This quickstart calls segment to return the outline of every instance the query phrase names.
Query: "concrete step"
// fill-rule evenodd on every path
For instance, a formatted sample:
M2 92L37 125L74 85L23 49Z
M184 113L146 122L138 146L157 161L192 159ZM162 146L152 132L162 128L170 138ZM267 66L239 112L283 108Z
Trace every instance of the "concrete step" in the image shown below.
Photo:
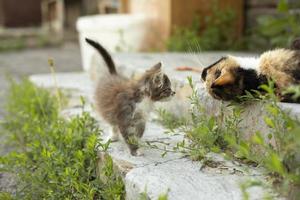
M140 194L144 192L149 199L156 199L159 195L167 192L170 200L208 199L243 199L240 187L240 183L250 179L258 179L265 180L262 170L253 168L223 159L221 155L211 154L212 159L221 163L217 168L203 166L200 162L194 162L182 154L174 152L169 152L162 158L163 151L144 146L144 156L140 157L133 157L129 154L124 142L120 141L112 143L108 152L112 157L117 168L123 176L126 187L126 199L139 199ZM174 67L180 65L181 59L186 59L186 55L176 54L135 54L131 55L117 54L117 60L124 60L129 62L123 62L123 70L129 75L134 76L134 74L143 71L155 61L163 60L165 65L165 70L173 80L177 88L179 94L171 102L159 105L178 115L188 113L189 105L187 97L191 91L186 89L186 76L192 74L199 92L199 97L203 105L208 108L208 114L216 115L220 115L221 107L225 113L230 113L230 108L224 108L225 103L214 100L205 92L203 84L201 83L199 74L190 72L180 72L174 71ZM61 113L65 116L75 115L81 112L79 99L79 95L87 98L88 102L92 102L92 94L94 82L89 79L89 75L85 73L63 73L55 75L56 82L52 75L47 74L43 75L34 75L29 78L36 84L45 87L58 87L69 91L71 102L68 108ZM150 142L162 148L167 145L167 148L171 150L174 145L183 139L183 134L179 132L174 135L169 135L165 133L165 129L154 121L150 121L147 126L143 139L144 142ZM263 112L262 105L258 104L245 106L244 119L242 130L246 132L255 129L262 130L266 129L263 125L261 117ZM271 193L258 187L254 187L249 190L252 199L262 199L265 192ZM300 111L299 105L289 104L281 104L284 109L291 109L295 115L299 115ZM108 125L99 119L100 126L103 130L103 137L106 138L109 132ZM87 106L87 110L97 117L90 106ZM218 54L212 54L210 58L214 59ZM104 154L99 152L101 158ZM132 63L135 59L136 63ZM190 65L194 61L190 61Z

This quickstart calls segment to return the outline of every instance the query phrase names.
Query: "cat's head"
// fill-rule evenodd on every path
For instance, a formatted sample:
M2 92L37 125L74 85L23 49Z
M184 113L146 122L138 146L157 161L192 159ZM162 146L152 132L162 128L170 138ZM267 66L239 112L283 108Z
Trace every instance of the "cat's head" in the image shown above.
M151 100L156 101L166 101L170 99L170 97L174 96L175 92L173 91L171 86L171 82L167 75L163 73L162 68L162 63L160 62L155 65L144 73L143 77L143 81L142 81L146 96L148 96Z
M238 97L244 94L246 90L257 89L260 84L260 79L257 73L258 60L254 58L240 58L231 56L223 57L214 63L205 68L202 73L201 77L203 81L205 81L206 88L209 94L216 99L223 100L234 100Z

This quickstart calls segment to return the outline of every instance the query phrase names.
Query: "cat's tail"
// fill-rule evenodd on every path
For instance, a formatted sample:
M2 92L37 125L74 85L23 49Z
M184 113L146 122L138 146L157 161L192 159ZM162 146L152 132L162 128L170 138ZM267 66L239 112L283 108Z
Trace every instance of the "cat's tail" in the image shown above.
M117 74L116 68L113 60L111 56L105 48L97 42L87 38L85 38L86 42L95 48L100 54L103 58L109 70L110 74Z

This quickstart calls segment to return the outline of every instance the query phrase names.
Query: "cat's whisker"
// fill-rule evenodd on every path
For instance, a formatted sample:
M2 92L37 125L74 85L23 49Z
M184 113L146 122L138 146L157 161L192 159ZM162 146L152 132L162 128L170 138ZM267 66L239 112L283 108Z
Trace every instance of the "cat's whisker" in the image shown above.
M198 52L197 54L195 51L195 55L197 59L197 60L200 64L201 66L199 67L204 67L204 65L198 56L198 54L199 53L202 53L202 49L199 43L197 42L199 41L195 41L196 47Z
M197 55L198 54L194 51L193 51L191 46L193 45L190 43L189 44L189 49L194 58L195 62L197 62L201 65L198 67L203 67L204 65L203 64ZM196 42L195 44L197 45Z

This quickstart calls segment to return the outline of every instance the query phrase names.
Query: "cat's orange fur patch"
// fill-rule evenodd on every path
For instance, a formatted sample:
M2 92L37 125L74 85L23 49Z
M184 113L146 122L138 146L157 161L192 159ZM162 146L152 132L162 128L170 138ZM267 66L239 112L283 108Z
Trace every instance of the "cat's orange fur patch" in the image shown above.
M293 77L291 75L284 72L285 71L290 69L297 65L297 59L293 59L295 56L295 51L290 50L286 49L278 49L276 50L268 51L262 54L260 58L260 64L259 73L262 74L268 75L268 77L273 78L276 83L277 87L282 88L289 86L291 83L295 81Z

